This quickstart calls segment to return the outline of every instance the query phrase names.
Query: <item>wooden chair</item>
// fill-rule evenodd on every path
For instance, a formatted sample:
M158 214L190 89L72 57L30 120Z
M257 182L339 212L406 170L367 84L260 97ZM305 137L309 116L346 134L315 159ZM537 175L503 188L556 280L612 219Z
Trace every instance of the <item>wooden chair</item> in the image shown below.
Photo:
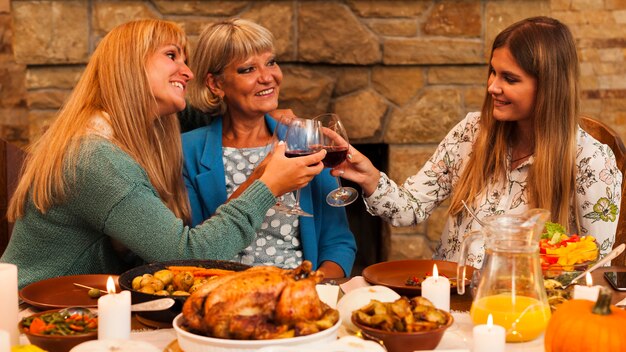
M582 116L580 120L581 128L587 132L597 140L609 146L614 152L617 164L622 173L622 196L616 234L615 246L626 242L626 153L626 147L618 134L609 126L597 120L587 116ZM612 265L618 265L622 266L626 265L626 253L623 253L612 261Z
M26 153L18 147L4 140L0 140L0 227L0 255L3 253L7 245L13 228L13 224L8 222L6 216L6 212L8 207L8 203L17 185L19 175Z

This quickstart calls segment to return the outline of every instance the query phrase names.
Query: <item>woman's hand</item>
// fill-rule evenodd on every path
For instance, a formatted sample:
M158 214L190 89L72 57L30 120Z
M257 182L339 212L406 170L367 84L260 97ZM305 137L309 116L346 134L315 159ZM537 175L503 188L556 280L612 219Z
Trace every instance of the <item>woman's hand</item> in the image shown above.
M370 196L376 189L380 176L380 172L371 162L367 157L350 145L348 151L348 155L346 161L330 171L333 176L339 176L343 178L357 183L362 189L366 197Z
M326 154L325 150L310 155L293 158L288 158L284 155L285 149L285 144L281 142L276 145L273 153L265 157L268 161L260 178L272 192L276 196L299 189L305 186L317 175L325 168L321 162Z

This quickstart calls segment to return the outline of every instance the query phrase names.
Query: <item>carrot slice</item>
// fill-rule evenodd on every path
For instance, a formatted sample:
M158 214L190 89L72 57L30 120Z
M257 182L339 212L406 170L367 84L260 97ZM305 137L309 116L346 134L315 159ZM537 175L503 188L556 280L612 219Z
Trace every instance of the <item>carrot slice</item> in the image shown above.
M234 272L231 270L213 268L211 269L207 269L195 271L193 273L194 276L199 277L216 276L220 276L232 273Z
M32 320L30 327L30 333L35 334L41 334L46 330L47 326L47 324L41 319L37 317Z

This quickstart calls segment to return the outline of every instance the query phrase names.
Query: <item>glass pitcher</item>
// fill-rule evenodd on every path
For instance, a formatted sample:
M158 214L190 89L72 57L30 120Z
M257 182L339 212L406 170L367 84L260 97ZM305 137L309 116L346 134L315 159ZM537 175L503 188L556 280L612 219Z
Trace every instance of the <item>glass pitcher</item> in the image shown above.
M473 232L463 241L457 269L457 289L459 294L465 294L465 265L471 244L478 239L484 239L485 254L475 295L470 312L470 316L475 324L485 324L490 313L495 324L503 326L507 331L506 342L520 342L533 340L543 333L550 317L550 310L543 282L539 256L539 240L545 223L549 217L549 211L541 209L533 209L519 215L497 215L485 219L485 225L481 232Z

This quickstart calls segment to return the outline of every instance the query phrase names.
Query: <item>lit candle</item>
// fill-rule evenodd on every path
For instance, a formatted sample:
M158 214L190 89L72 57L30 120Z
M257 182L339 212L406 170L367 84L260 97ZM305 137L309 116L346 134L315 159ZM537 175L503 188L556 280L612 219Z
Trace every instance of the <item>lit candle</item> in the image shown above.
M574 299L596 301L600 290L600 285L593 286L592 278L590 273L586 273L586 286L578 285L574 285L573 298Z
M423 297L431 301L436 308L449 312L450 310L450 283L448 278L438 275L438 270L436 264L433 267L433 275L424 280L421 285L421 293Z
M107 288L108 294L103 296L98 299L98 339L102 340L107 339L129 339L130 335L131 305L131 297L129 291L123 291L117 295L115 292L115 283L110 275L107 281Z
M473 343L472 352L501 352L505 351L506 337L506 333L504 327L498 325L494 325L492 314L488 314L487 324L476 325L473 329Z
M0 263L0 283L2 283L2 290L0 290L0 319L0 329L4 330L8 333L10 344L16 347L19 343L19 334L17 328L19 307L18 296L18 289L17 268L14 264Z

